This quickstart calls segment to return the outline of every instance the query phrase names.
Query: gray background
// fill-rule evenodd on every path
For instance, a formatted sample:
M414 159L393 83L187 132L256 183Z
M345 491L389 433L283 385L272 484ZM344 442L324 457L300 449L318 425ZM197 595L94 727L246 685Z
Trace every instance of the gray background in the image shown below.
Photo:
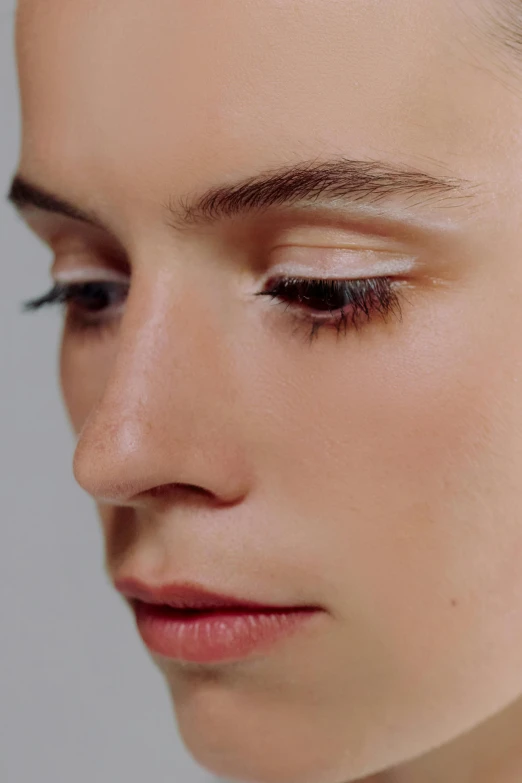
M77 485L71 471L75 440L67 421L58 383L58 353L61 319L58 307L22 314L21 303L50 289L52 254L25 226L3 197L17 168L20 146L20 117L14 46L15 0L0 0L0 186L3 190L0 206L0 251L2 255L1 318L1 485L2 533L0 547L0 655L0 782L5 783L215 783L219 780L195 763L181 742L167 687L137 633L131 612L111 586L103 569L103 542L93 499Z

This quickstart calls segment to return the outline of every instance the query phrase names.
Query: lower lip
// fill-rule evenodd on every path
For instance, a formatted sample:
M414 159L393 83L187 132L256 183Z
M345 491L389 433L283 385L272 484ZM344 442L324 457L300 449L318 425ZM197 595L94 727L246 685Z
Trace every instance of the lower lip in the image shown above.
M254 610L226 609L195 613L181 612L137 601L134 608L138 630L146 646L153 652L166 657L182 661L198 663L212 663L243 658L256 650L262 649L295 632L319 612L314 609Z

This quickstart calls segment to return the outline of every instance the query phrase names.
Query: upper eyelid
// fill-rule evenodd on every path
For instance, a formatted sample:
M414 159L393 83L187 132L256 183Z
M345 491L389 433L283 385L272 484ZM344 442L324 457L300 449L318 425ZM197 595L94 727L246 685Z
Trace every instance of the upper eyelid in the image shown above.
M256 259L253 264L264 277L264 273L328 279L334 277L344 278L365 277L388 274L408 274L419 260L415 254L399 249L345 246L333 243L311 245L304 242L283 242L277 239L275 244L269 243L259 249L264 258L259 264ZM91 249L82 242L80 247L71 247L54 248L55 258L51 268L53 279L58 282L80 282L92 280L102 280L128 282L132 274L132 267L128 262L122 267L119 261L115 264L111 256L95 247ZM295 257L300 255L306 259L311 259L306 263L296 263ZM316 253L321 257L323 263L312 264ZM337 261L337 266L329 266L332 255ZM128 272L119 270L128 268Z
M349 276L370 276L374 274L406 274L412 271L420 263L420 254L398 249L392 249L330 245L306 245L302 244L280 244L271 249L270 256L274 256L276 270L281 263L283 273L307 274L311 271L327 275L333 271L337 274ZM292 265L290 270L286 269L286 264ZM319 269L313 262L319 263Z
M94 281L118 282L127 283L130 281L130 275L118 271L113 269L109 270L107 266L95 266L85 267L81 266L60 270L59 265L60 259L56 259L51 268L51 276L55 282L66 284L78 282L78 283Z

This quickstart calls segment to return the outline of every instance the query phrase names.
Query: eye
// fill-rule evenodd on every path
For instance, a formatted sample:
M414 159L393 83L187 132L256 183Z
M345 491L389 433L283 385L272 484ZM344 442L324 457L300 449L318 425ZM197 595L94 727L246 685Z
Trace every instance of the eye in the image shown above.
M401 318L400 298L391 278L383 277L352 279L325 279L286 277L269 280L270 285L268 289L254 295L259 296L269 296L280 304L285 304L285 311L291 306L291 315L299 326L305 325L311 342L323 326L336 328L338 336L342 327L345 335L348 328L348 319L350 319L350 329L359 330L364 316L367 323L379 314L385 321L389 313L397 313Z
M42 297L24 302L23 307L24 311L37 309L45 305L55 304L70 305L69 310L70 324L73 331L88 331L99 332L114 323L115 314L110 311L121 304L127 294L130 285L112 281L88 281L81 283L56 283L52 289Z
M299 327L305 326L311 343L322 327L334 328L339 336L342 328L345 335L348 329L359 331L363 317L367 323L379 315L385 320L390 313L398 314L401 319L400 297L390 277L382 277L351 279L325 279L285 277L270 280L268 289L253 295L258 296L268 296L285 306L285 311L291 308L290 315ZM114 310L119 310L128 293L130 284L111 281L88 281L81 283L58 283L44 296L23 303L23 310L34 310L46 305L54 304L69 305L70 328L74 331L98 334L118 322Z

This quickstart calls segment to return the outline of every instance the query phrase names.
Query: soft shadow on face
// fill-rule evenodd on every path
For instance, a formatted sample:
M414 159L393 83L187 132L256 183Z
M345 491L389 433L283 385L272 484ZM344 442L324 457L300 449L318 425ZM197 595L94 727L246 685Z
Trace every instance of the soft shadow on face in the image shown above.
M196 666L153 654L168 683L181 736L198 763L219 776L263 783L341 783L372 775L375 783L473 782L512 783L508 775L521 766L519 729L522 709L521 528L522 415L521 386L522 101L516 79L497 68L489 45L481 42L479 10L471 0L410 0L325 2L129 0L104 3L25 0L19 4L17 34L23 125L20 175L99 218L101 226L42 210L23 210L29 225L54 251L53 278L130 282L124 306L101 328L80 330L69 309L61 342L60 382L67 414L77 440L73 464L76 480L98 503L110 580L135 575L152 584L192 580L220 592L278 605L315 604L325 609L317 624L246 658L220 665ZM321 279L393 278L401 310L340 332L324 325L310 343L305 313L318 297L289 305L260 295L272 277L293 275ZM186 208L211 188L239 185L224 216L217 195L206 200L206 220ZM276 204L262 203L268 191L251 184L283 168ZM316 185L300 172L301 192L288 168L317 166Z

